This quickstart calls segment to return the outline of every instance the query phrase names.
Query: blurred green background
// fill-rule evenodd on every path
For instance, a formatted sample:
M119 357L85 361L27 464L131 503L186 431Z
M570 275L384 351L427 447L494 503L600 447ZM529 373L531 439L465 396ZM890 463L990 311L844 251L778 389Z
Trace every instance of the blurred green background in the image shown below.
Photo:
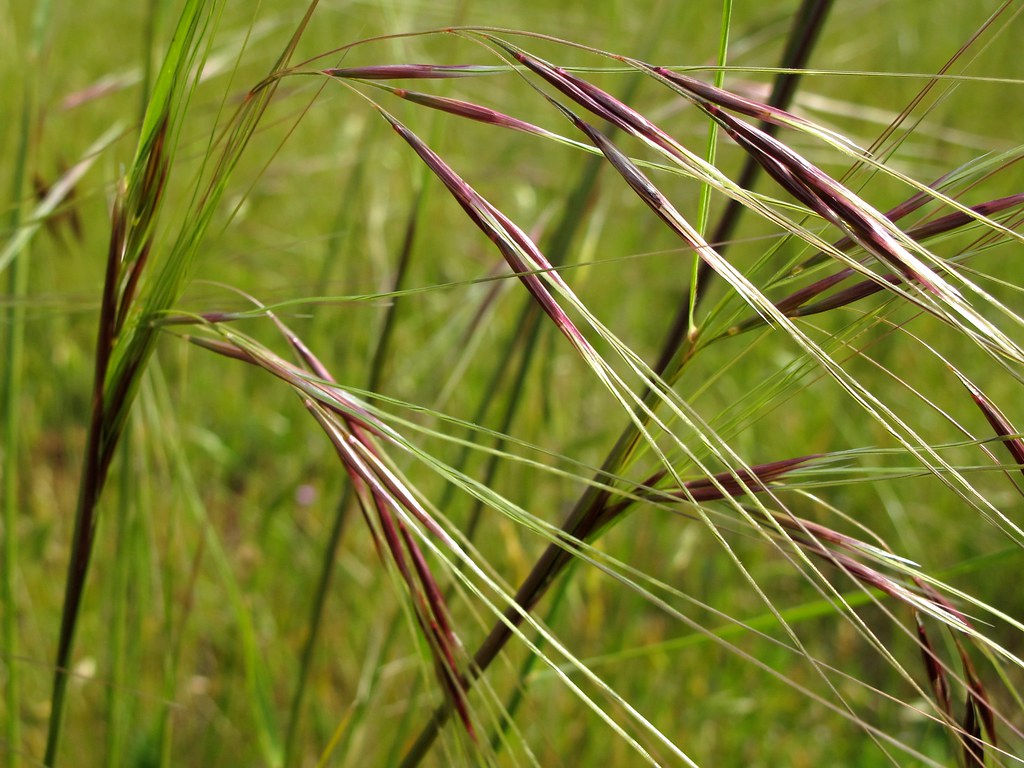
M290 391L259 372L189 346L176 330L163 339L107 489L77 652L64 764L156 765L169 722L172 765L262 765L282 735L316 582L344 477L330 446ZM399 302L378 393L426 412L382 401L381 408L440 432L464 434L432 413L473 421L497 429L505 402L521 398L509 434L541 450L504 449L569 471L569 478L501 460L493 487L544 520L561 521L627 419L554 329L545 328L525 382L491 379L504 356L518 355L514 327L527 295L436 181L428 181L402 297L390 298L401 246L425 174L416 158L366 102L319 76L286 79L238 169L181 307L192 312L248 308L237 288L268 304L324 296L279 311L346 387L366 388L387 309ZM2 179L14 168L27 69L35 82L28 169L43 191L114 124L125 134L97 158L72 198L31 242L18 482L16 598L23 700L21 756L32 766L42 753L64 575L90 394L93 345L115 183L131 160L148 70L167 43L177 11L175 3L55 2L39 60L28 59L32 3L8 3L0 30ZM884 765L890 761L864 731L591 569L579 568L551 625L579 658L601 657L595 671L695 759L704 765ZM368 43L341 55L324 53L373 36L465 25L527 30L667 65L703 68L695 76L712 79L722 10L716 2L479 3L321 3L294 60L315 59L309 68L392 63L498 63L484 47L444 32ZM342 733L328 765L387 765L430 714L432 703L412 634L399 621L399 600L353 507L340 548L300 741L306 766ZM997 7L996 2L837 2L793 108L868 147ZM680 394L718 428L738 413L731 444L753 463L806 453L892 446L890 438L828 382L792 374L799 352L785 340L745 336L706 348L678 383ZM645 359L652 360L688 283L691 257L609 173L586 208L563 275L598 317ZM1018 617L1020 554L1000 532L929 478L835 484L816 492L930 572ZM983 155L1013 150L1022 134L1019 3L964 54L896 133L906 135L884 160L925 183ZM445 116L375 94L483 194L542 243L558 220L588 158L569 148ZM829 665L912 705L901 707L860 684L831 678L859 716L942 764L952 761L948 736L914 710L916 694L846 622L816 608L817 592L764 542L736 532L729 540L779 610L804 610L799 637ZM215 129L269 69L302 15L302 5L276 1L226 4L182 132L157 243L172 240L189 205ZM847 366L935 444L962 437L900 379L979 435L991 431L938 359L888 326L911 317L895 311L855 336L849 313L814 323L815 333L870 352ZM704 528L654 508L633 516L601 541L601 549L727 615L745 620L763 616L766 608ZM634 765L637 755L549 674L536 673L516 725L540 765ZM735 7L725 87L765 99L797 3L766 2ZM475 101L567 134L567 124L518 75L425 83L420 90ZM1024 423L1017 383L995 362L925 318L913 330L975 376L1015 423ZM481 557L514 586L545 543L497 514L484 514L477 541ZM629 102L702 155L707 122L681 101L646 81ZM829 697L805 658L750 633L729 638L767 668ZM1020 247L1003 243L971 261L995 296L1020 308ZM865 622L924 686L904 610L886 603L899 624L874 605L861 609ZM778 236L772 228L747 216L729 258L763 282L778 268L759 261ZM458 527L469 518L472 503L411 462L408 477ZM558 65L609 68L608 60L560 43L509 37ZM861 173L853 187L881 211L911 194L907 186ZM1020 520L1020 496L1004 476L987 472L973 479L993 504ZM786 135L793 147L839 178L850 160L808 138ZM1010 167L964 195L970 204L1020 191L1019 172ZM656 177L688 216L698 207L698 184L668 175ZM452 609L469 650L489 625L458 600ZM670 596L671 603L705 627L725 626L723 617ZM633 86L630 73L601 71L592 80L620 96ZM524 650L513 647L494 685L503 699ZM418 434L421 449L455 463L459 448ZM271 324L253 319L239 327L282 349ZM732 176L743 157L722 139L717 164ZM778 404L762 400L761 384L791 374ZM992 634L1020 653L1019 633L996 626ZM950 453L958 463L983 464L976 447ZM789 242L775 256L783 264L806 252ZM465 470L481 476L488 456L477 450ZM861 460L881 473L889 457L873 452ZM943 243L943 254L968 246L968 237ZM796 498L791 508L812 515L816 505ZM786 636L769 622L760 628L781 643ZM432 765L454 760L437 749ZM725 203L712 197L712 222Z

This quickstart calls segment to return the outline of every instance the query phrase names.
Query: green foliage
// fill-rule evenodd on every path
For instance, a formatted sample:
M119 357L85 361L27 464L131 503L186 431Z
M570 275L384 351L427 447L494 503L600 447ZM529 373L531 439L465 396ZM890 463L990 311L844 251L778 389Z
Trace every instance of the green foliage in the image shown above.
M537 765L1016 764L1021 753L1024 604L1020 599L1022 438L1021 191L1019 4L881 2L867 12L853 4L625 4L403 5L278 7L189 1L139 6L42 4L33 20L10 7L3 79L6 114L24 116L0 128L8 178L0 256L3 296L3 749L8 765Z

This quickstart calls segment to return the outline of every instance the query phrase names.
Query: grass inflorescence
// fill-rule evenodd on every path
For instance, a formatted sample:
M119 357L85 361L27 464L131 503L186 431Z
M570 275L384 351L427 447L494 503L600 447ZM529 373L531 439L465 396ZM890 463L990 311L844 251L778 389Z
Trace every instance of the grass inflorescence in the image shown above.
M994 113L1022 83L1012 42L1022 11L1014 2L950 14L950 27L889 74L871 49L873 26L826 0L760 18L726 1L714 11L654 3L648 16L536 17L548 31L524 31L529 9L480 27L437 17L396 32L391 20L346 40L314 0L300 18L243 18L232 4L188 0L174 13L154 2L142 23L143 65L47 92L41 67L21 95L0 270L7 271L3 315L4 744L7 764L230 765L780 764L787 763L1015 765L1024 749L1024 608L1015 589L1021 551L1022 377L1020 133ZM928 5L882 3L877 10L909 48ZM90 140L54 149L40 126L89 114ZM42 3L24 59L31 67L45 54L53 10ZM821 115L801 99L823 93L843 108ZM893 115L881 129L850 114Z

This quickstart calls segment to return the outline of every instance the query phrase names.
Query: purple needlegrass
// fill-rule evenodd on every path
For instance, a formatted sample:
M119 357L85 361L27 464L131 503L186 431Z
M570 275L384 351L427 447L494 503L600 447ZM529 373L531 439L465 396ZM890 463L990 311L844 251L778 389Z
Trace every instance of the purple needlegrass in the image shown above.
M284 768L289 768L297 758L301 720L314 658L320 637L324 613L333 579L342 535L351 516L351 505L354 485L349 484L334 509L334 519L324 551L324 558L310 610L308 634L304 643L288 718L283 759ZM425 196L425 180L428 172L424 170L418 192L409 214L401 244L392 292L396 294L401 291L407 279L423 211ZM388 309L375 348L366 389L371 392L379 389L391 350L393 333L397 323L399 302L396 298Z
M874 212L835 181L769 135L730 116L712 103L700 101L701 107L787 190L811 209L849 234L857 242L884 262L894 266L918 284L955 304L959 301L959 294L893 238L881 215ZM666 133L635 111L600 89L563 70L536 59L494 40L518 61L585 108L631 134L649 141L671 155L682 158L676 144ZM616 158L613 163L643 200L695 249L705 249L706 245L691 227L679 227L677 215L667 218L663 198L656 189L625 155L613 148L595 131L570 113L570 117L607 156Z
M358 505L375 551L367 580L389 577L428 672L389 703L403 718L399 726L360 723L386 696L359 690L320 759L350 761L362 736L392 738L389 764L420 765L449 720L457 721L444 759L493 763L504 748L544 764L516 717L535 663L544 663L604 726L633 760L694 765L689 743L667 729L708 721L688 697L672 715L646 712L589 669L585 656L548 628L581 618L598 630L582 639L603 654L618 641L608 617L639 604L657 630L622 626L622 648L661 639L663 619L717 643L706 616L727 617L743 635L751 606L766 619L748 637L721 647L855 729L892 764L908 758L935 765L935 734L969 768L1008 764L1021 739L1015 678L1024 664L1001 633L1024 631L1011 612L939 580L908 519L932 504L891 490L899 482L948 493L951 508L980 513L1019 545L1019 529L999 508L1002 482L1019 497L1024 438L997 403L989 369L1019 385L1021 319L1001 298L1017 284L975 267L994 246L1018 245L1022 192L974 190L973 179L1006 171L1012 161L978 160L926 186L900 173L881 149L942 79L932 78L870 152L790 110L790 103L833 3L803 0L766 102L727 91L724 41L715 85L662 66L543 35L468 27L372 38L291 67L290 60L317 4L314 0L279 59L206 145L193 196L175 236L162 240L161 214L170 191L183 124L221 10L187 0L166 60L147 97L135 158L113 192L84 451L55 663L44 765L71 757L61 744L78 627L100 525L100 501L117 456L129 456L127 421L160 337L186 324L192 344L287 385L329 440L345 490L330 527L309 537L323 558L289 689L290 713L280 740L275 722L278 690L263 682L248 691L260 757L285 768L308 762L302 710L349 505ZM352 296L333 297L332 263L349 257L341 235L360 214L338 214L313 304L357 298L390 305L368 336L327 330L319 313L297 334L269 307L301 305L302 299L267 305L240 290L254 311L179 307L235 168L285 77L293 74L365 99L416 157L414 200L403 231L391 208L379 211L381 242L400 241L396 268L385 255L367 267L377 287L345 286ZM438 125L470 121L575 152L585 168L557 220L542 185L518 184L538 225L519 224L504 207L460 171L477 148L459 145L452 162L367 94L430 110ZM403 368L415 319L405 296L474 285L441 255L412 263L433 178L492 245L473 267L495 284L466 303L459 324L445 317L444 335L466 348ZM585 226L611 243L635 216L678 250L656 287L676 298L651 305L638 347L612 332L616 302L584 302L590 277L626 261L590 257L580 243ZM676 124L587 74L596 70L544 59L509 41L523 38L612 61L599 75L625 74L711 133L706 157L688 149ZM484 47L501 65L415 63L325 67L362 45L426 36ZM10 362L17 363L24 316L23 239L56 221L86 166L75 166L45 191L37 223L18 226L0 256L0 270L11 267ZM203 551L194 552L180 621L165 610L168 641L157 735L163 765L170 761L184 617L190 615ZM518 115L499 88L475 102L398 87L404 79L462 94L498 74L543 96L542 108L567 121L573 140ZM108 762L126 758L125 669L115 663L127 627L124 603L114 605ZM580 458L544 428L580 413L604 439L609 419L627 421L611 448ZM834 660L824 639L793 625L808 594L846 631ZM960 389L920 387L931 366L958 377L992 433L980 441L952 415L971 408ZM379 168L360 151L378 139L364 126L353 175L331 192L344 212ZM756 258L729 243L745 210L773 228L772 244ZM717 586L726 570L740 584L736 607L703 599L661 572ZM4 383L4 494L10 498L17 389ZM916 191L885 213L859 171ZM514 483L569 483L569 494L503 496L506 466ZM808 138L854 168L845 174L790 143L786 131ZM891 689L843 666L862 650L895 681ZM656 276L638 271L609 292L642 303ZM629 199L589 220L602 170L611 189ZM280 332L282 355L234 325L256 319ZM355 376L327 357L320 343L369 362L369 375ZM538 388L540 438L519 436L517 423ZM432 407L415 398L438 383L408 382L427 364L445 370ZM491 668L514 639L527 656L508 679ZM597 413L558 400L575 384L596 389ZM396 459L412 457L445 486L435 495ZM473 365L481 338L488 347L471 390L450 360ZM451 464L407 439L406 426L458 456ZM738 182L715 166L718 130L739 171ZM793 660L784 669L746 649L759 639ZM519 318L502 318L504 287L524 290ZM591 575L626 591L621 605L592 590ZM695 538L665 543L663 522L688 524ZM256 645L251 627L241 628L246 683ZM945 75L999 17L1000 10L944 66ZM506 545L510 576L479 555ZM903 387L893 394L863 372L873 366ZM470 419L441 412L468 391ZM113 591L127 601L127 573L114 561ZM752 191L762 172L782 194L775 198ZM875 342L921 341L918 357ZM1000 466L977 467L959 457L980 450ZM712 196L725 202L716 227L708 227ZM358 684L375 688L381 673L367 665ZM9 711L21 707L16 674L6 699ZM889 300L864 312L853 305L879 293ZM426 710L418 698L424 681L438 693ZM529 370L540 352L553 351L546 371ZM11 619L5 612L5 652L14 655ZM14 604L10 573L4 571L3 600ZM815 401L818 383L842 405ZM970 247L943 253L975 232L983 232ZM234 204L232 218L252 203L246 192ZM822 434L801 434L820 415ZM950 443L935 423L960 432ZM699 204L675 192L697 188ZM330 149L316 163L334 170ZM16 173L16 200L28 180ZM834 450L839 439L864 448ZM736 337L759 326L774 332ZM477 624L463 628L464 607ZM5 505L4 532L15 524ZM18 742L17 722L4 735Z
M550 266L511 223L478 195L435 154L399 123L385 113L391 124L444 183L474 221L498 246L513 269L520 273L527 267L519 249L530 248L531 262L548 270ZM670 204L636 167L596 130L563 109L564 113L587 135L644 201L696 249L707 248L672 210ZM804 523L801 535L791 536L790 540L812 553L827 560L855 579L913 605L924 604L907 590L850 557L826 549L816 537L828 534L828 529L820 528L813 532ZM619 121L620 126L645 126L644 122L634 117L623 107L608 108L609 98L594 96L595 90L564 72L536 63L521 53L516 58L539 73L562 90L605 117L629 115ZM516 595L516 602L528 610L570 560L565 550L550 547ZM568 320L534 276L519 274L531 293L566 336L583 351L580 334L567 326ZM575 539L585 541L609 521L600 504L565 528ZM484 668L509 636L508 629L499 625L473 658L476 668ZM406 757L405 764L412 764L429 744L433 733L443 720L439 712ZM700 487L700 494L718 498L733 495L729 488L712 492ZM750 492L741 476L729 473L736 491ZM959 613L952 613L949 620L960 624ZM514 614L506 614L506 621L517 621ZM944 612L937 604L932 604L932 611ZM720 479L707 487L722 486ZM789 466L782 462L776 469ZM756 472L747 479L757 479Z
M833 0L804 0L793 16L793 28L789 34L767 104L758 107L763 111L766 107L771 114L777 111L785 113L799 86L801 76L798 71L806 67L831 11ZM701 261L686 301L681 303L662 343L659 358L653 369L661 373L666 372L681 346L693 321L693 316L707 295L706 284L712 273L711 264ZM746 208L735 198L728 200L709 241L715 243L723 256ZM760 166L753 157L747 157L737 179L737 185L744 189L752 189L758 177ZM759 127L772 135L776 124L764 119Z
M475 728L467 699L468 683L460 664L461 648L450 622L444 597L406 520L414 521L444 545L452 545L449 536L416 499L415 494L384 458L376 440L388 440L390 431L336 384L325 367L299 338L278 320L270 315L308 372L289 363L232 332L222 331L224 339L193 338L194 343L228 357L258 366L294 387L304 399L304 404L331 441L343 466L351 481L380 559L394 567L410 596L414 615L422 633L433 653L438 680L458 714L470 738L476 740Z
M172 253L164 259L144 298L136 296L141 276L149 264L157 218L162 205L178 127L194 85L193 70L202 62L205 33L217 8L189 0L178 19L177 32L165 58L144 114L135 159L114 204L95 352L91 410L83 460L56 655L52 699L44 763L53 767L59 758L73 645L98 525L98 504L145 368L152 353L158 330L151 321L175 302L187 280L199 243L230 173L274 90L271 84L244 104L205 196L201 198L196 220L187 222ZM316 4L314 0L275 67L281 70L291 55Z
M847 267L806 286L775 302L776 309L791 317L805 317L847 306L884 290L882 283L877 280L865 280L836 292L828 297L812 303L812 300L857 273L854 269ZM955 212L914 226L907 230L906 235L915 240L923 240L957 230L974 222L973 218L961 212ZM972 211L985 216L1018 207L1024 202L1024 194L1019 193L972 206ZM758 315L752 317L731 327L727 333L731 335L764 325L766 321ZM890 273L881 276L881 281L895 286L904 282L903 276ZM833 243L833 248L844 251L853 247L852 239L844 239ZM899 211L895 209L885 214L893 221L907 213L908 206ZM815 261L813 257L804 264L809 264Z
M1024 473L1024 439L1021 432L1015 428L1001 411L983 391L959 372L955 372L968 391L972 399L990 424L1022 473Z
M844 187L766 133L731 116L712 103L700 101L700 106L787 191L884 263L896 269L903 280L919 286L961 311L959 293L903 246L886 218L874 211ZM677 154L676 144L655 125L621 102L576 76L533 57L494 38L488 38L517 61L578 104L630 134L642 138L671 154ZM404 127L385 113L395 128L445 184L474 222L496 243L514 270L521 273L526 266L518 252L525 244L511 224L479 196L438 157ZM790 540L810 553L822 557L854 579L934 615L946 615L950 624L965 626L962 615L947 604L916 594L845 554L836 553L821 544L821 539L839 541L829 529L797 520L799 532L790 534ZM602 153L635 192L672 229L712 265L724 263L680 216L638 167L597 130L551 100ZM529 610L567 562L565 552L550 547L517 593L516 603ZM573 518L564 529L578 540L585 540L610 520L601 515L609 511L599 501L584 515ZM534 297L573 343L582 349L578 332L567 332L567 319L538 284L519 275ZM499 625L475 654L476 667L484 669L511 634ZM402 764L414 764L428 747L444 716L438 712ZM713 96L755 117L779 120L780 112L760 104L725 99L719 93ZM969 217L959 214L921 233L925 236L966 223ZM708 498L732 495L721 488L724 478L719 478ZM740 475L726 473L744 493L750 491ZM841 294L840 301L853 301L865 291L858 285L852 295ZM885 285L898 285L900 277L875 277ZM547 270L550 266L536 253L530 260ZM506 615L506 621L516 621L514 615Z
M386 80L401 79L440 79L466 77L490 71L486 68L467 65L398 64L347 68L328 68L322 71L326 76L345 79Z
M594 357L596 353L543 283L546 279L559 288L568 288L557 272L524 232L502 213L482 197L413 133L387 113L380 110L395 130L414 150L445 185L471 219L495 244L512 270L560 331L585 357Z

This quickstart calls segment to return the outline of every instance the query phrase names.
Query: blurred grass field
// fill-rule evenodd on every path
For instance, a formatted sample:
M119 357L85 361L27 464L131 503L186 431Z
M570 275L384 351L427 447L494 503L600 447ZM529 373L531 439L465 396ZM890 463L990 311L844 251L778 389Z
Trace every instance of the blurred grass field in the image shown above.
M529 342L517 324L529 297L493 249L381 117L359 97L320 76L285 77L230 179L177 309L183 313L247 311L257 299L287 323L345 387L380 409L422 452L457 467L468 440L465 473L552 526L561 523L629 420L549 323ZM161 332L100 502L98 531L75 643L61 765L281 765L313 598L347 480L334 451L292 391L265 373L186 343L183 325ZM873 603L853 580L837 577L878 647L770 546L737 523L723 522L723 537L804 645L801 652L705 525L662 506L640 506L593 545L653 580L645 593L583 563L573 567L554 611L536 609L569 650L699 765L954 765L960 752L919 693L927 686L909 612L890 598ZM12 585L17 649L2 660L6 678L16 666L20 711L0 704L0 721L17 721L19 743L0 742L6 765L42 765L70 542L89 412L97 327L115 191L132 162L140 121L179 12L176 3L121 4L7 4L0 27L3 248L33 224L38 201L106 135L79 182L11 260L21 262L21 287L5 263L2 329L23 328L24 350L13 370L17 443L3 489L14 506ZM1020 621L1021 545L930 474L778 331L760 329L703 346L673 387L749 463L851 450L785 498L792 512L859 536L864 525L924 572ZM645 361L652 362L689 284L692 257L607 168L584 206L568 202L591 158L569 147L433 112L364 88L425 140L473 186L543 245L567 212L579 220L561 274L592 312ZM350 498L291 762L295 765L396 765L443 696L417 628ZM1006 459L987 422L947 369L950 361L981 385L1014 425L1024 423L1018 363L991 356L937 319L876 299L805 320L808 333L933 445L999 510L1021 523L1020 476L998 470L946 415ZM867 148L1000 4L914 1L835 4L791 108ZM717 3L622 3L321 3L292 58L297 63L372 36L467 25L533 31L713 77L723 8ZM1008 159L961 191L967 205L1019 193L1023 123L1020 3L1011 3L899 126L884 163L922 183L1003 152ZM153 249L157 259L191 210L216 132L282 51L305 8L274 1L218 5L202 76L185 110ZM540 663L525 678L523 705L495 765L642 765L636 750ZM765 100L797 3L773 2L734 8L724 88ZM369 43L307 67L418 63L499 65L493 53L464 38L438 33ZM516 73L425 83L419 90L476 102L565 134L567 123ZM492 509L483 510L474 538L476 553L514 592L548 541ZM729 260L762 285L813 251L748 214L729 249ZM968 271L995 299L1021 313L1021 243L1005 237L972 253ZM703 155L708 120L645 80L628 102ZM1005 722L1007 753L988 751L989 765L1017 764L1021 668L1008 663L1001 677L979 652L974 659ZM563 44L507 35L539 56L572 67L619 97L635 86L636 74ZM474 500L407 455L394 462L456 530L474 518ZM463 647L471 654L494 621L474 599L456 596L449 604ZM496 701L507 702L529 650L513 641L485 679ZM884 174L859 173L849 185L881 211L913 192ZM706 308L719 333L751 314L725 285L711 284ZM785 134L786 143L837 179L851 160L806 136ZM474 764L452 721L425 765ZM656 176L684 215L695 215L702 190L692 179ZM1020 628L978 615L980 631L1015 655L1024 652ZM236 325L283 355L288 351L275 326L259 314ZM976 248L977 228L943 238L934 248L943 255ZM614 719L626 709L576 674L569 676ZM716 165L734 177L743 153L720 135ZM649 453L621 471L634 483L652 471ZM650 737L640 737L661 764L684 764ZM901 660L913 680L902 679L878 648ZM534 356L521 381L512 373L528 347ZM404 272L398 267L411 223L416 230ZM722 633L736 648L727 651L696 627ZM1015 318L1001 325L1019 343L1022 328ZM863 722L913 750L901 752ZM764 178L756 190L786 197ZM479 699L484 723L500 719ZM712 195L711 222L726 203Z

